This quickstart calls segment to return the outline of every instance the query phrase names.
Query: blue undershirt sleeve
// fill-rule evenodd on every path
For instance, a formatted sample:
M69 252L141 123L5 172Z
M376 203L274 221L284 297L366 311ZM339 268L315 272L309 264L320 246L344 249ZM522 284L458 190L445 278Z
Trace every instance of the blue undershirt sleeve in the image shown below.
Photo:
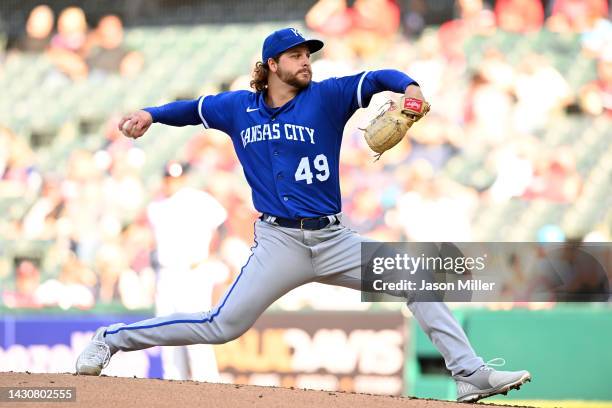
M344 128L346 122L358 108L364 108L368 106L373 95L380 92L387 91L391 91L399 93L404 93L406 88L411 84L419 85L416 81L402 72L392 69L384 69L386 70L368 71L362 72L354 75L337 78L331 78L320 82L321 93L324 100L334 101L334 103L329 104L327 109L330 117L333 118L340 130Z
M406 88L412 84L419 86L416 81L401 71L389 69L366 72L364 75L361 88L361 103L360 107L366 107L374 94L385 91L390 91L398 93L404 93Z
M169 103L161 106L144 108L143 110L149 112L152 116L154 123L161 123L167 125L175 126L198 125L203 123L198 112L198 105L199 99L194 100L183 100Z

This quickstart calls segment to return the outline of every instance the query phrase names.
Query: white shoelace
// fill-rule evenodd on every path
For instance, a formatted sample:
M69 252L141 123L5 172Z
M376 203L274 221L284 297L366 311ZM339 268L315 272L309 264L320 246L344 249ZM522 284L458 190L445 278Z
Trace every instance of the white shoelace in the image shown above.
M96 360L101 358L102 362L102 368L106 367L109 363L110 359L110 350L107 344L101 341L95 341L95 340L91 343L96 346L89 351L88 351L84 358L89 359Z
M489 371L494 370L493 366L494 367L500 367L505 365L506 363L505 359L501 358L493 358L485 363L485 365L480 368L480 370Z

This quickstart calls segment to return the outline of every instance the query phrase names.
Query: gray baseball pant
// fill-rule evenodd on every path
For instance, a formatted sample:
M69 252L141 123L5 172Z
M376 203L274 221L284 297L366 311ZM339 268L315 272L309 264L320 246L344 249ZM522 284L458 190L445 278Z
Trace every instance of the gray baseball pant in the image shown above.
M128 325L120 323L109 326L105 335L105 340L112 352L138 350L156 346L173 346L197 344L221 344L237 338L249 329L260 315L276 300L294 288L310 282L318 282L361 290L361 242L371 241L341 224L314 231L285 228L259 220L255 224L255 242L251 256L218 305L209 311L200 313L178 313L163 317L157 317ZM454 375L469 375L485 363L475 354L463 330L443 302L416 302L408 302L408 307L424 331L443 356L448 370Z

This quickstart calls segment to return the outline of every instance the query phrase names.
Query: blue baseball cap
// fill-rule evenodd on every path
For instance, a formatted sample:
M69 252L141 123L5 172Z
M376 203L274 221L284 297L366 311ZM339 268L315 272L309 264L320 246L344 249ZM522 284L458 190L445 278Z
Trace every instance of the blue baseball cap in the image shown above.
M295 28L283 28L272 33L265 39L262 50L262 62L266 63L269 58L275 57L287 50L296 46L304 44L308 47L311 53L313 53L320 50L324 45L322 41L315 39L305 39L303 35Z

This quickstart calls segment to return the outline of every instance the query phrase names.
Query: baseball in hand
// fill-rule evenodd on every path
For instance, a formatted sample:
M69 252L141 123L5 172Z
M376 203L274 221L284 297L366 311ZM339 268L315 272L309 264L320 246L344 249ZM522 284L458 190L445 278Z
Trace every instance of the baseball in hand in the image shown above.
M131 120L127 120L123 125L122 127L122 131L126 136L129 135L130 130L132 127L132 122Z

